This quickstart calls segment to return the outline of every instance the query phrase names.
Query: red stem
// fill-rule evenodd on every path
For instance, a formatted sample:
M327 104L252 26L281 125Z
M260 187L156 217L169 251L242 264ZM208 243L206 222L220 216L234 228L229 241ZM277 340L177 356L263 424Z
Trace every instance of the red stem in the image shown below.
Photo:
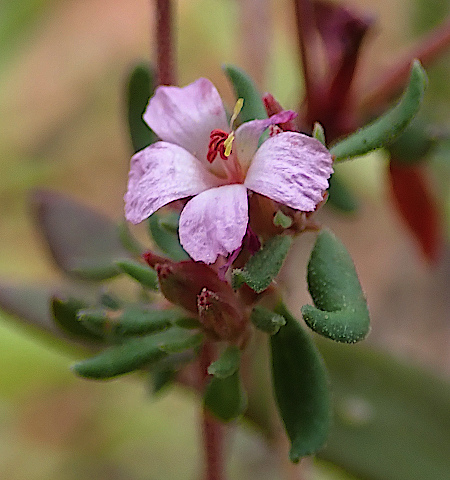
M203 437L205 456L205 480L225 480L224 468L223 447L223 425L218 421L203 407L202 416ZM201 381L203 385L202 391L206 387L208 375L207 370L208 367L214 359L214 348L212 342L205 342L200 355L200 365Z
M157 60L157 66L158 84L163 85L176 85L176 80L174 54L174 33L172 21L173 15L173 0L156 0L156 38Z
M320 101L320 91L321 83L318 59L316 27L313 3L309 0L294 0L295 13L296 17L298 38L299 38L300 51L306 94L308 112L317 110L315 104Z
M378 79L371 89L369 87L369 93L362 99L361 104L364 109L372 109L376 106L378 107L390 101L392 97L404 86L410 70L412 59L418 58L424 66L431 64L437 57L445 52L450 46L450 17L440 26L428 34L422 39L418 43L407 55L397 61L395 66L388 70L381 79Z

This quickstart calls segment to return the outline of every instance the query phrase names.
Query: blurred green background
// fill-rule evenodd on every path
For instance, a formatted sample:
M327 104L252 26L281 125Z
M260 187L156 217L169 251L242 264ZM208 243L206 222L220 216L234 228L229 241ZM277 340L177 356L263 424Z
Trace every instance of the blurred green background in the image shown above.
M134 62L153 58L153 2L145 0L2 0L0 8L0 279L15 283L58 283L62 277L49 261L40 238L36 236L27 205L28 190L38 185L70 194L117 220L121 219L131 147L125 122L124 81ZM151 399L145 385L135 375L112 382L96 383L74 378L69 368L73 359L31 336L8 316L0 312L0 478L13 480L126 479L174 479L195 478L200 459L196 422L198 413L194 396L177 389L161 399ZM373 329L369 342L411 363L422 365L444 378L450 371L450 327L448 323L450 266L448 251L439 266L429 269L390 203L386 182L386 158L380 151L342 167L344 181L363 201L358 215L342 216L329 209L322 212L321 220L335 230L352 253L372 310ZM223 63L236 63L253 75L262 91L270 91L287 107L296 108L301 98L302 88L290 0L182 0L178 1L177 36L180 85L204 75L211 79L231 104L233 95L220 69ZM351 1L345 3L377 15L377 26L367 40L361 65L362 80L357 87L362 90L416 38L449 13L449 4L441 0ZM231 431L231 478L280 479L280 462L253 430L236 428ZM424 110L431 120L449 128L449 53L429 69L431 83ZM302 275L313 238L299 239L283 276L294 313L309 300ZM441 178L449 175L448 147L431 163L431 179L442 194L442 215L449 221L450 195ZM313 479L351 479L340 470L319 461L314 468Z

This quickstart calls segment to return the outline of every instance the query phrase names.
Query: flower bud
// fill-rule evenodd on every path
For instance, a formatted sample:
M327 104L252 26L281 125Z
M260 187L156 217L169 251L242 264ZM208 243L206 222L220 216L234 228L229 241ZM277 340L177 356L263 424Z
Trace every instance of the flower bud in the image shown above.
M245 315L242 308L235 302L230 302L237 297L226 298L222 295L209 290L207 288L203 288L197 300L199 319L205 330L213 339L217 340L233 342L242 347L247 342L250 332L248 319Z

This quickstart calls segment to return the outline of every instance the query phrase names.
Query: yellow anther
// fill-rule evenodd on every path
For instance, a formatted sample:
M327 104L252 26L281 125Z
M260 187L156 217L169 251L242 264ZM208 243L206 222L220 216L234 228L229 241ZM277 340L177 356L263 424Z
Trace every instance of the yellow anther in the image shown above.
M243 98L239 98L236 103L234 107L233 113L230 122L230 127L231 131L233 129L233 125L237 117L241 111L243 107L244 100Z
M227 157L229 157L231 153L232 148L232 144L235 137L234 132L231 132L227 138L224 142L225 150L224 155Z

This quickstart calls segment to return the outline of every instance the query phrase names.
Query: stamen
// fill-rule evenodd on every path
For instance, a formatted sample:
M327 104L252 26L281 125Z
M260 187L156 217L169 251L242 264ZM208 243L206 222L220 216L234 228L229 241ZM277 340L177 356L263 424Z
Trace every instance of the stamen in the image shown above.
M232 148L232 144L235 137L234 132L231 132L228 136L224 142L225 151L224 152L225 157L229 157L231 153Z
M231 154L233 141L235 137L233 127L234 122L242 109L244 101L241 97L236 102L230 122L230 128L231 132L230 134L219 129L215 129L211 132L207 155L207 159L209 163L213 162L218 154L223 160L227 160Z
M226 160L228 156L225 156L225 142L228 138L228 134L222 130L216 129L211 132L210 137L209 148L208 146L207 161L212 164L218 153L222 159Z
M230 121L230 130L233 130L233 125L237 117L241 111L243 107L244 99L239 97L234 107L233 113L231 118Z

